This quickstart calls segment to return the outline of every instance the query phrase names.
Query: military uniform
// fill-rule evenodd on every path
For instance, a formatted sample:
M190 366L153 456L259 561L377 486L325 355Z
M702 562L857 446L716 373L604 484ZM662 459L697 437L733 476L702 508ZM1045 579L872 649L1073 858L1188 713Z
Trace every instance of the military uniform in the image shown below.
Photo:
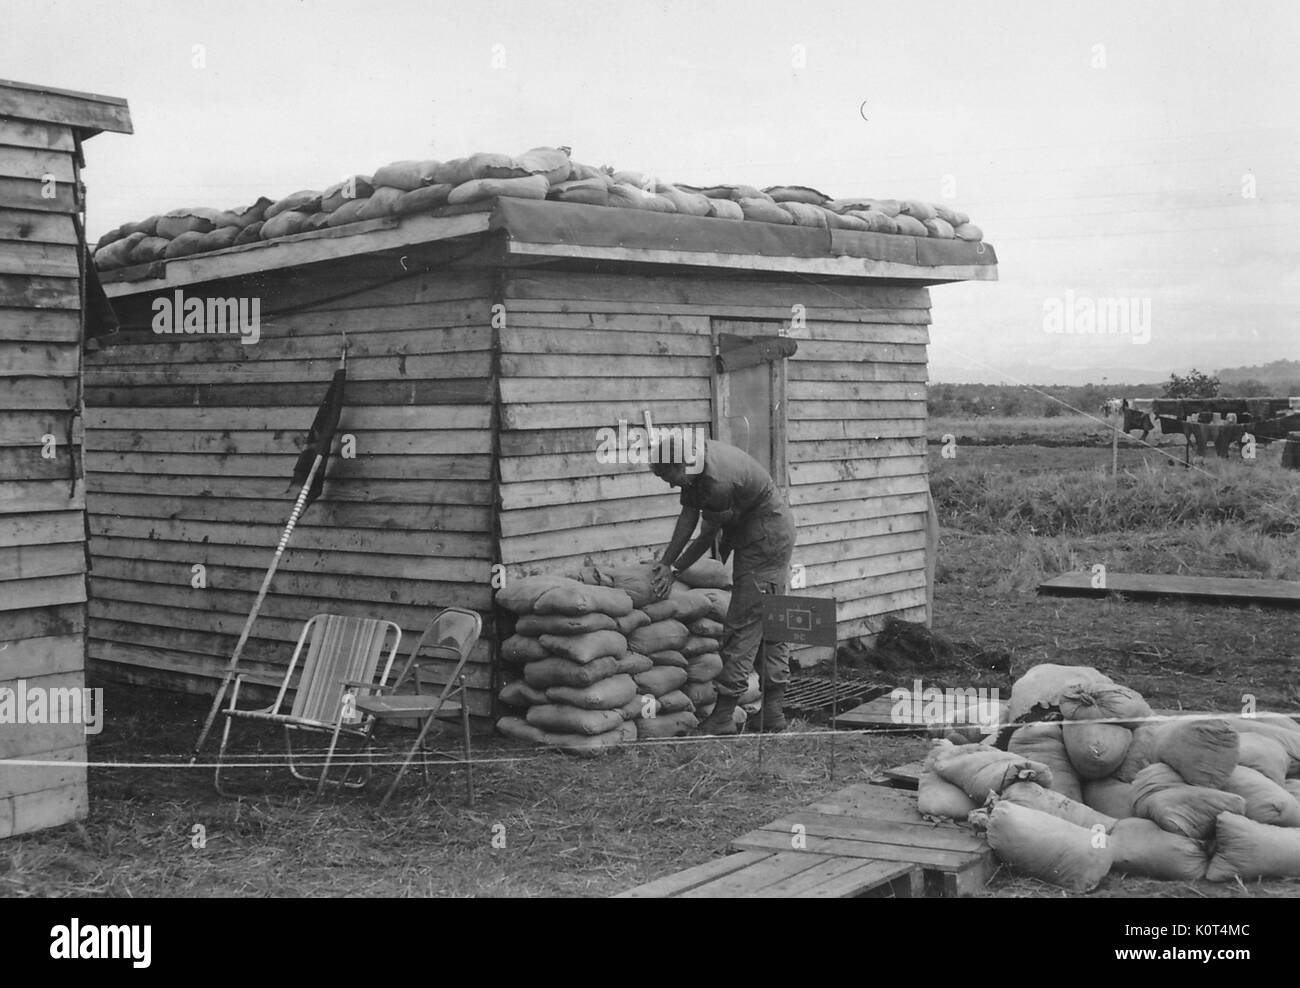
M701 511L703 521L721 527L723 555L734 553L732 598L725 621L721 652L723 670L714 683L720 695L739 697L744 692L761 643L763 658L757 671L766 691L768 684L781 687L789 681L789 647L786 643L762 642L762 594L787 593L796 529L793 514L763 466L743 451L729 444L706 440L703 468L681 489L681 506Z

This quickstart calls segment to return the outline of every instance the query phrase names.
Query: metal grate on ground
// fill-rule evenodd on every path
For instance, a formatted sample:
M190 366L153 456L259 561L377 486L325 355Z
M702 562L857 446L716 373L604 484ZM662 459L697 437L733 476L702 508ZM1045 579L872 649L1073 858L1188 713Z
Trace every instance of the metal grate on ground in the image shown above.
M785 709L800 715L819 714L830 714L833 707L841 712L890 692L894 687L855 680L833 680L828 677L793 677L787 687L783 703Z

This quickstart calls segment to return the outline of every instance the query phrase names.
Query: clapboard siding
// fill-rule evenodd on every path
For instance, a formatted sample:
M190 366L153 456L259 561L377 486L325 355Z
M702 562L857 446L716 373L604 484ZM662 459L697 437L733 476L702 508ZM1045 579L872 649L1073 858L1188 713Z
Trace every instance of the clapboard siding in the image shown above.
M85 505L79 377L82 330L80 240L74 216L82 207L78 140L103 129L130 129L123 101L40 89L0 81L0 688L15 688L21 680L29 690L79 690L84 686L86 585ZM0 759L17 758L68 765L0 765L0 838L74 820L87 814L85 726L81 723L23 724L0 724Z
M257 297L263 314L256 344L224 337L170 336L152 331L153 300L169 293L144 293L115 301L124 332L87 359L88 485L92 553L91 658L131 670L128 679L209 692L227 663L297 494L289 479L347 335L349 355L344 407L322 497L305 512L284 555L247 647L248 668L263 675L282 674L304 620L322 611L396 620L403 629L403 657L440 606L470 606L490 618L494 473L492 431L494 344L488 279L480 273L448 272L410 277L338 298L339 283L285 276L185 288L186 297ZM486 642L473 659L471 712L490 713L491 655Z
M677 497L643 466L599 463L596 430L624 418L636 425L648 409L655 423L709 426L713 419L713 321L742 320L780 322L799 348L787 364L787 473L782 479L800 529L793 562L802 567L809 593L832 592L839 598L842 636L873 635L887 613L913 620L925 618L925 535L928 488L924 441L929 292L913 287L795 283L735 278L526 272L507 276L501 347L501 549L508 572L566 571L588 562L624 563L646 558L668 541L678 509Z

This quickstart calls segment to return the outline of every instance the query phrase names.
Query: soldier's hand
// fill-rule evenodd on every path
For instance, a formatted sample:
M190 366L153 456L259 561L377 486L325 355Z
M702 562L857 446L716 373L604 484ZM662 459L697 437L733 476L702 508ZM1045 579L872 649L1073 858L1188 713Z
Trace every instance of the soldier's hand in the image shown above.
M651 589L659 599L666 597L671 589L674 579L671 567L661 562L657 562L652 568L650 576Z

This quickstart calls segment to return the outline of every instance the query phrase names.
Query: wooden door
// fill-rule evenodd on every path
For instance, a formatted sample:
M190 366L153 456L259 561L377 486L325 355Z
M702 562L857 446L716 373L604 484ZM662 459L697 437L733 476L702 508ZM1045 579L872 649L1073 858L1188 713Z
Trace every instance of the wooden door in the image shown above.
M786 358L796 350L796 343L785 335L785 323L774 321L713 319L712 324L714 347L713 408L713 433L716 438L742 449L765 467L784 496L788 486L786 447Z

